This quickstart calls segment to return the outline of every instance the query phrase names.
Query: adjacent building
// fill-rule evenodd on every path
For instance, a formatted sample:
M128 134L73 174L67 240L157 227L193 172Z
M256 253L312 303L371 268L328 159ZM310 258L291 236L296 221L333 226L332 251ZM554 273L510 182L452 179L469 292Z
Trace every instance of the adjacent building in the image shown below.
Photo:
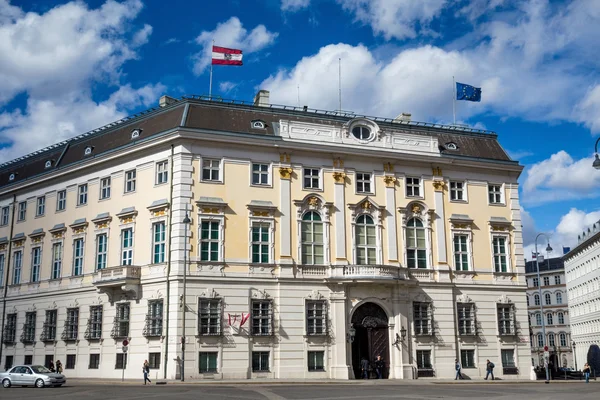
M563 257L565 266L569 308L573 346L575 353L575 363L580 370L587 361L588 350L591 345L600 345L600 220L583 231L578 237L578 244Z
M526 262L526 276L528 288L527 293L527 302L529 313L530 337L531 344L532 362L533 366L544 365L543 353L544 345L548 346L550 355L549 362L553 369L564 368L574 368L571 343L571 337L569 325L569 308L567 300L567 293L564 264L562 258L550 258L539 262L539 279L537 272L537 265L535 260ZM544 341L542 325L544 323L546 336Z
M204 97L162 98L160 106L0 165L0 260L3 318L2 365L61 360L69 377L139 377L142 361L149 360L152 378L177 378L184 372L186 379L282 378L349 379L359 376L360 359L382 356L388 365L384 376L395 379L454 377L454 359L461 359L464 374L475 379L484 377L486 358L495 361L497 375L504 379L529 377L531 358L518 184L522 166L508 157L492 131L412 122L408 113L393 119L270 105L268 91L259 91L254 103L212 101Z

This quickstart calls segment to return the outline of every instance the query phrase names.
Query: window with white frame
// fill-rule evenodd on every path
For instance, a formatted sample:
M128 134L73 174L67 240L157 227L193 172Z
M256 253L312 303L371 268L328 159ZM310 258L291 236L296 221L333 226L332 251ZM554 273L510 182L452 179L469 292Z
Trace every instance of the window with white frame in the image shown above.
M83 184L78 186L78 201L77 205L79 206L88 204L87 203L88 197L88 186L87 184Z
M202 220L200 228L200 251L201 261L220 261L220 221L216 220Z
M421 220L416 218L411 218L406 225L406 233L407 243L406 247L407 255L407 268L427 268L427 257L425 233L425 229Z
M561 279L560 275L555 275L557 276L554 276L555 285L560 285L561 283Z
M551 313L547 313L546 318L547 316L547 325L553 325L553 315Z
M4 277L5 259L6 257L4 253L3 253L1 254L0 255L0 287L2 287L4 283Z
M327 304L325 300L306 300L306 335L327 335L327 310L326 306Z
M413 320L415 332L415 335L432 335L432 314L431 310L432 308L431 303L425 302L413 302Z
M270 369L269 364L269 359L270 351L252 351L252 372L269 372Z
M107 248L108 242L106 233L96 235L96 270L100 270L106 268L107 264Z
M199 298L199 309L198 313L199 317L198 322L198 331L199 335L212 335L214 336L222 334L222 327L221 323L222 319L222 300L219 298Z
M37 198L36 203L36 217L43 216L45 213L45 208L46 198L45 196L41 196Z
M324 362L324 351L307 351L308 361L308 372L321 371L325 371Z
M6 206L4 207L2 207L1 214L1 218L0 225L4 226L8 225L9 221L10 206Z
M125 181L124 192L127 193L135 192L136 190L136 181L137 173L135 169L134 170L130 170L125 172Z
M18 216L17 221L25 221L26 217L27 206L27 202L25 201L21 201L23 202L19 202L18 207Z
M535 315L536 319L536 324L537 326L541 326L542 324L542 315L540 313L536 313Z
M114 338L125 338L129 336L130 320L130 303L121 303L116 305L116 312L113 329L111 336Z
M420 186L421 181L420 178L411 177L407 177L406 180L406 196L409 197L421 197L421 193Z
M507 261L508 257L507 254L507 250L506 237L502 236L494 236L492 242L493 246L493 250L494 268L495 272L507 272Z
M146 317L146 325L144 331L144 336L149 337L154 337L161 336L163 331L163 302L162 298L157 300L148 300L148 313Z
M221 160L215 159L203 159L202 164L202 181L209 181L220 182L222 181L221 176Z
M514 314L514 310L512 304L497 304L498 329L500 335L515 335Z
M548 340L549 344L550 347L554 347L556 344L555 339L555 335L552 333L551 332L548 336Z
M489 203L492 204L502 204L503 202L502 189L502 185L496 184L489 184L488 187L488 195Z
M41 247L37 246L37 247L32 248L31 274L31 282L38 282L40 281L41 259Z
M252 335L257 336L267 336L273 334L272 325L272 301L268 300L252 300L251 321L251 329Z
M455 234L453 242L454 246L454 251L455 267L457 271L469 271L469 261L470 257L469 250L469 236L465 234Z
M97 305L95 306L90 306L90 316L88 322L88 327L86 333L86 339L101 339L102 335L102 321L103 309L102 305Z
M252 263L267 263L271 262L270 257L270 223L252 222L251 233L251 241Z
M57 242L52 245L52 272L51 279L57 279L61 278L62 266L62 242Z
M559 312L558 315L558 323L562 325L565 324L564 314L561 312Z
M64 211L66 208L66 194L67 194L66 190L62 190L57 192L57 200L56 211Z
M133 228L127 228L121 230L121 265L132 265L133 255Z
M461 349L461 364L462 368L475 368L475 361L474 350L472 349Z
M100 200L109 199L111 195L111 177L105 177L100 180Z
M73 266L73 275L76 276L82 275L83 271L84 255L84 242L83 238L78 238L74 240L73 247L74 247Z
M558 304L562 304L562 294L561 292L557 292L556 295L556 303Z
M12 283L16 285L21 283L22 260L22 250L18 250L13 253L13 279Z
M541 333L537 335L538 348L539 347L543 347L544 345L544 341L543 336Z
M64 330L62 336L62 340L77 340L78 336L79 310L78 308L67 308L67 317L65 321Z
M359 193L373 193L372 186L372 174L370 173L363 173L357 172L356 175L356 192Z
M566 334L564 333L560 333L559 336L560 346L562 347L566 347L567 345Z
M356 253L356 263L359 265L371 265L377 263L377 251L376 228L373 218L369 215L361 215L357 217L355 227Z
M169 172L169 170L168 161L164 160L165 161L160 161L156 163L156 177L155 181L156 185L158 185L163 184L168 182Z
M538 287L539 285L539 281L537 277L535 277L532 279L533 287Z
M550 293L546 293L544 296L545 300L545 305L551 305L551 297Z
M303 168L303 189L321 189L320 180L320 170L316 168Z
M550 280L549 276L544 276L543 278L543 282L544 286L549 286L550 284Z
M164 221L153 223L153 263L156 264L165 262L166 244L166 226Z
M474 335L476 332L475 317L475 313L474 304L470 303L457 303L458 321L459 326L458 327L460 335Z
M256 185L263 186L270 184L269 175L269 165L261 163L252 163L252 185Z
M324 264L324 225L320 216L317 212L309 211L303 215L301 225L301 238L302 264L307 265L320 265Z
M540 298L538 294L535 294L534 297L534 305L539 306L540 304Z
M465 201L466 199L465 190L463 181L450 181L449 187L450 189L450 200L455 201Z

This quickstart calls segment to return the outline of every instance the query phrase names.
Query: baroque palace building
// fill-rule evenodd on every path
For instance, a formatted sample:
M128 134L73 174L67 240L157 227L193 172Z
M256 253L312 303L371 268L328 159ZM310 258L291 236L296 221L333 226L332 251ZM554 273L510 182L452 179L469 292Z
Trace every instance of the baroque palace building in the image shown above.
M465 376L483 378L487 358L496 364L495 374L503 379L529 377L531 367L518 183L522 167L506 155L494 133L465 128L412 122L408 113L393 119L363 117L348 113L269 105L269 92L259 91L253 104L188 97L177 100L164 95L158 107L0 165L0 269L2 273L2 366L24 363L42 364L61 359L68 377L139 377L143 360L150 361L152 378L180 378L182 364L186 379L303 378L353 379L360 376L360 361L381 355L386 363L385 378L454 377L454 359L461 359Z

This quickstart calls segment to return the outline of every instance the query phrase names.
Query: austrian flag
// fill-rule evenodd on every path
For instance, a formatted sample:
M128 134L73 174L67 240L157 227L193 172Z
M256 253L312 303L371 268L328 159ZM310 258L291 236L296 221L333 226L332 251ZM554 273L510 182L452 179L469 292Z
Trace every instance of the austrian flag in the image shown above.
M217 46L212 46L212 65L243 65L242 60L243 55L242 50L226 48Z

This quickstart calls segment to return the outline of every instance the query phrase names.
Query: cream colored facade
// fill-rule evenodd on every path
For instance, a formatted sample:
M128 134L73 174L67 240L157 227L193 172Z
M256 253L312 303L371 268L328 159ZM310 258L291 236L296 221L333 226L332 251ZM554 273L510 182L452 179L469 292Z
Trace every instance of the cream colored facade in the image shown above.
M530 360L525 277L517 180L522 168L518 164L473 157L445 157L436 129L420 133L409 124L384 124L368 118L337 118L328 123L302 120L299 114L268 110L273 120L252 120L247 133L188 126L195 111L216 107L227 112L260 114L261 107L242 107L185 99L156 112L181 109L181 123L137 143L95 155L68 166L10 185L0 193L0 208L9 207L9 222L0 228L5 308L2 364L61 360L69 377L121 377L122 339L129 340L124 377L138 378L143 360L151 359L151 378L179 378L184 335L186 379L283 378L351 379L361 373L356 368L362 355L382 354L387 364L385 375L393 380L423 377L454 378L454 358L462 358L464 374L476 379L484 376L486 358L496 363L495 375L505 379L529 377ZM33 282L32 267L35 247L41 247L40 278ZM256 121L273 129L273 135L253 133ZM66 190L66 210L56 211L60 192ZM462 184L462 199L451 200L450 191L456 198L456 183ZM44 215L35 216L40 199L45 196ZM352 132L362 126L369 135L356 138ZM487 140L486 134L464 132L464 136ZM184 257L189 263L183 300ZM27 202L25 220L18 220L22 202ZM81 204L82 186L87 184L87 203ZM54 323L57 331L53 341L46 336ZM19 282L14 281L19 258L22 262ZM216 318L202 320L212 305ZM60 274L52 276L57 259L61 260ZM110 196L106 198L106 178L110 178ZM191 220L187 230L183 221L186 213ZM466 270L457 270L457 256ZM132 134L139 119L128 125ZM411 245L412 234L421 239ZM185 302L185 331L182 309Z

